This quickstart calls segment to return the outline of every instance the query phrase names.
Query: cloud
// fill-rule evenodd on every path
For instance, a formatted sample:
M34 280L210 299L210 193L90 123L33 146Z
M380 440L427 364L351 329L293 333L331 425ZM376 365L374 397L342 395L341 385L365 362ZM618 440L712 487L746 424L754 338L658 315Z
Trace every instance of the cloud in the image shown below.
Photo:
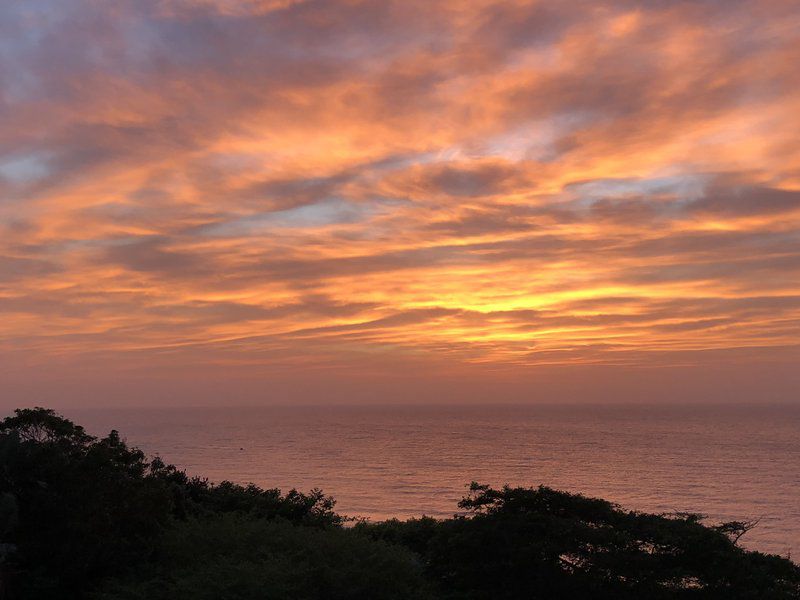
M61 270L57 264L47 261L24 257L4 256L0 256L0 282L5 283L16 280L26 278L39 278L54 274Z
M174 274L185 277L204 268L205 264L201 257L191 253L172 250L167 248L167 243L164 239L148 237L144 239L115 243L104 251L103 262L115 263L132 270L139 271Z
M0 354L29 368L56 363L87 367L100 357L113 368L162 370L234 369L242 378L280 375L296 382L312 369L354 384L364 371L390 378L421 369L469 384L471 373L499 373L516 383L577 367L674 368L703 359L738 368L745 357L775 365L796 350L800 317L800 159L798 9L796 2L577 2L416 2L153 0L107 4L34 0L0 6L0 312Z
M695 213L735 217L770 216L776 214L796 212L800 209L800 190L788 190L763 187L724 187L709 190L709 194L704 197L689 204L688 211Z

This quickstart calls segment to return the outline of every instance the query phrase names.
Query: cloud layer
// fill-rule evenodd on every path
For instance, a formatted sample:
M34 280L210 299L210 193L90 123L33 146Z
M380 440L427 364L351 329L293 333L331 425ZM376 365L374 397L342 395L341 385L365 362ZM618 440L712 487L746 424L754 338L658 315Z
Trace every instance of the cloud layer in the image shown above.
M762 379L770 398L791 399L792 363L800 358L800 49L800 11L795 1L607 2L361 2L353 0L140 0L109 3L34 0L0 6L0 366L10 390L79 397L117 377L130 383L124 401L135 401L158 380L169 390L213 375L218 385L260 402L271 383L281 382L281 400L318 401L331 385L414 399L425 389L462 396L477 382L510 386L506 399L537 397L537 384L551 394L584 381L576 397L604 382L601 400L634 399L648 394L640 381L664 381L651 373L716 373L720 384L734 372Z

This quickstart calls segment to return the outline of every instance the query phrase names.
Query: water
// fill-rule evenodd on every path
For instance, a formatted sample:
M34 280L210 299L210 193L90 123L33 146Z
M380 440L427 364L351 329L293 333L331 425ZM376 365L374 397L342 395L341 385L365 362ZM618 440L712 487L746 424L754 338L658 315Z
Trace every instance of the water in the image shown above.
M800 407L542 407L407 407L298 407L183 409L89 409L68 411L67 415L98 435L116 427L131 444L212 481L254 482L260 486L307 490L317 486L336 497L339 513L376 519L427 515L446 517L457 511L456 503L471 480L498 485L544 485L612 500L626 508L653 512L686 511L707 513L711 522L761 517L760 525L741 540L746 547L783 555L800 552Z

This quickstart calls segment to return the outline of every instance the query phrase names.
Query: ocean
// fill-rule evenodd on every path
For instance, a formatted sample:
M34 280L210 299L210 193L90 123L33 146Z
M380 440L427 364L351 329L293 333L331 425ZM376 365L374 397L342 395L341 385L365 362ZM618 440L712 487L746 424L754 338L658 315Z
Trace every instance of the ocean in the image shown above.
M496 485L546 486L610 500L627 509L654 512L687 511L706 514L709 522L760 518L759 525L740 541L745 547L783 555L800 553L800 406L676 406L375 406L94 409L67 410L63 412L96 436L117 428L130 444L211 481L229 481L305 491L319 487L336 498L339 513L376 520L427 515L446 518L458 511L457 504L471 481Z

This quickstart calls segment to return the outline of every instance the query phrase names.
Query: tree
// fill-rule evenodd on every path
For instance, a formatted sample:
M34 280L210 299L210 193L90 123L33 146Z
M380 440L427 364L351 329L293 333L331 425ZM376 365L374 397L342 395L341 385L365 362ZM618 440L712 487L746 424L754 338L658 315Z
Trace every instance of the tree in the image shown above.
M545 488L497 488L473 483L459 506L465 514L449 519L426 518L342 527L347 519L334 512L335 501L318 489L305 493L223 482L216 485L129 447L115 430L102 438L91 437L81 427L45 408L23 409L0 422L0 595L22 600L221 598L228 600L297 599L382 599L496 600L526 599L783 600L800 598L800 568L787 559L744 550L736 544L755 522L730 522L708 528L699 514L657 515L624 510L609 502Z
M338 527L344 519L333 511L335 501L318 489L306 494L293 490L284 496L279 489L264 490L254 485L242 486L227 482L216 485L197 477L193 478L157 457L149 461L139 449L129 447L114 429L103 439L88 435L82 427L46 408L20 409L0 424L0 582L12 581L16 597L41 600L78 598L98 581L143 567L153 561L168 529L190 519L205 519L231 514L264 521L280 520L291 524L322 528Z
M458 504L468 515L441 521L425 519L360 526L376 538L411 546L424 557L427 575L435 581L441 598L464 599L570 598L613 599L679 599L684 598L721 599L781 599L800 598L800 569L786 559L745 551L734 544L742 524L726 524L717 529L702 525L700 515L655 515L623 510L609 502L546 488L494 488L473 483L467 496Z
M0 423L0 493L18 508L14 521L4 534L3 542L13 544L17 551L9 558L19 597L27 598L71 598L89 583L125 568L127 564L151 553L160 531L169 520L172 512L171 493L162 480L151 476L150 465L140 450L128 448L115 430L101 440L88 435L81 427L47 409L20 409Z

